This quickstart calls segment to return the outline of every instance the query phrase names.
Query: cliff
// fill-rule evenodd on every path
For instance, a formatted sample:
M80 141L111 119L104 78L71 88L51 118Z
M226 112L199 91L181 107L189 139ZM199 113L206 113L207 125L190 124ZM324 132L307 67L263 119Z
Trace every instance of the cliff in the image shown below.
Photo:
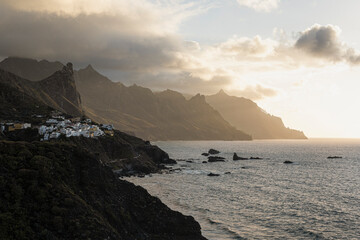
M171 210L158 199L149 195L145 189L136 186L126 181L119 180L118 176L158 172L165 164L174 163L164 151L138 138L116 131L114 137L106 136L95 139L80 137L62 138L46 142L39 142L38 130L29 128L0 134L0 239L115 239L138 240L167 239L189 240L206 239L201 236L200 226L193 218ZM0 81L0 108L2 120L18 120L36 123L39 119L33 115L40 114L48 117L53 109L24 92L28 87L19 85L23 80L10 73L0 73L0 77L9 76Z
M216 95L206 96L206 101L224 117L224 119L237 128L250 134L255 139L307 139L303 132L285 127L285 126L281 118L268 114L254 102L248 99L240 97L230 96L221 90Z
M37 82L29 81L4 70L0 70L0 83L4 86L10 87L25 95L30 96L36 100L36 101L73 116L82 116L83 114L80 96L77 91L73 74L72 64L69 63L60 70L54 73L46 79Z
M206 239L201 236L199 224L192 218L171 210L158 199L149 195L147 191L128 182L120 180L112 173L111 169L102 163L96 155L72 143L58 142L18 142L0 141L0 239L107 239L150 240L154 239L185 240Z

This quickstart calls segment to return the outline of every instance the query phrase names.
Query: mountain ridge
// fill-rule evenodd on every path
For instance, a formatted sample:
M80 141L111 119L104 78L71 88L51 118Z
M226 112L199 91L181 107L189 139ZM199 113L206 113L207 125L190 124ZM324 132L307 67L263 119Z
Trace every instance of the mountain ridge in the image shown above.
M249 133L255 139L308 139L303 132L285 127L285 126L281 118L271 115L261 108L254 102L246 98L227 95L224 90L220 90L219 92L213 95L206 96L206 101L224 117L224 119L237 128Z
M68 114L75 116L82 116L83 114L81 103L81 99L76 87L75 81L73 77L73 68L71 63L66 64L68 65L62 67L62 70L57 71L50 76L40 81L31 81L20 77L14 74L4 70L0 69L0 81L21 91L43 103Z
M180 93L170 90L160 93L153 93L150 89L135 85L127 87L120 83L116 83L92 69L85 68L76 72L75 77L78 89L82 98L84 108L88 115L97 121L110 122L116 127L126 132L130 132L142 138L153 140L249 140L251 137L233 127L228 123L209 105L205 102L205 97L199 95L189 100L182 97Z

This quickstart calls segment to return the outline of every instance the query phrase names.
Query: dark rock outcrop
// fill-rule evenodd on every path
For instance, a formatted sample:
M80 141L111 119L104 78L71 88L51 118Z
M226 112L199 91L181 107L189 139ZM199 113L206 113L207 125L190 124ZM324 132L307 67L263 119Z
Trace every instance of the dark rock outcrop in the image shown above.
M238 153L234 153L233 155L233 159L234 161L241 160L247 160L250 158L246 158L240 157L236 154Z
M80 116L84 115L82 108L80 96L75 85L75 81L73 76L74 72L72 63L68 63L63 69L54 73L54 74L47 78L38 82L37 81L38 85L37 89L40 96L43 101L54 108L64 112L73 116Z
M221 153L219 152L221 151L219 151L215 149L209 149L208 154L213 155Z
M327 159L342 159L342 157L340 156L331 156L327 157Z
M282 163L286 164L292 164L294 162L287 160Z
M200 155L205 156L207 156L205 157L209 156L209 153L203 153Z
M75 144L80 148L84 148L88 151L98 156L102 162L108 166L120 176L124 176L144 174L154 173L166 167L163 165L176 164L176 161L170 158L168 154L156 146L149 144L141 139L116 130L115 129L113 137L108 136L100 137L96 139L90 138L85 138L73 137L65 140L68 142Z
M219 174L211 173L210 173L206 176L211 176L212 177L217 176L221 176Z
M250 157L250 160L262 160L264 158L256 157Z
M0 84L5 86L5 87L14 89L23 95L23 99L28 96L34 99L32 102L39 102L43 105L47 105L54 109L56 109L73 116L82 116L83 114L81 103L80 96L76 88L73 76L73 71L72 64L68 63L62 70L56 72L48 78L37 82L33 82L19 77L9 72L0 69Z
M208 162L225 162L225 158L217 156L209 156L208 158Z

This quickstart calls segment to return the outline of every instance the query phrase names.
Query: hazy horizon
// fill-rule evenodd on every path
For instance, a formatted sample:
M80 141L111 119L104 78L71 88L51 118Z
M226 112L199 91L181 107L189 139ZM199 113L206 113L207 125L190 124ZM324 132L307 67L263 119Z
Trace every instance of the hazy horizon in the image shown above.
M148 0L128 1L124 0L84 1L37 0L29 1L0 0L0 59L14 56L74 63L75 68L82 68L92 63L94 68L114 81L119 81L127 85L137 84L157 91L169 89L189 94L215 94L222 88L230 95L248 98L273 115L281 117L287 127L303 131L310 138L330 138L355 139L360 138L359 94L360 84L357 78L360 74L360 35L356 30L360 25L354 18L360 2L353 0L342 2L331 0L294 1L274 0L226 0L222 1Z

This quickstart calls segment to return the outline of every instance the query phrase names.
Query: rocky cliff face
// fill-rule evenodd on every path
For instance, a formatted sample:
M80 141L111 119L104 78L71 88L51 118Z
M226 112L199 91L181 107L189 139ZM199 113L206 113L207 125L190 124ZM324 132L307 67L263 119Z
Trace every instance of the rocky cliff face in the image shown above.
M205 239L201 234L199 225L193 218L171 210L158 199L149 195L147 191L128 182L120 180L112 173L111 169L104 165L96 155L77 145L62 142L31 142L33 143L0 141L0 239L100 239L151 240L155 239L174 240L196 240Z
M24 95L29 96L45 105L47 105L53 108L74 116L82 116L83 114L80 96L77 91L73 75L72 63L64 66L62 70L56 72L49 77L41 81L35 82L30 81L17 76L9 72L0 69L0 83L17 90Z
M307 139L303 132L291 129L285 127L281 118L268 114L254 102L248 99L240 97L230 96L221 90L219 93L210 96L206 96L206 101L224 117L224 119L237 128L249 133L255 139Z
M80 95L77 90L74 78L73 64L69 63L62 68L63 69L54 73L54 74L47 78L38 82L35 86L39 92L39 94L44 101L53 107L74 116L82 116L83 114Z

